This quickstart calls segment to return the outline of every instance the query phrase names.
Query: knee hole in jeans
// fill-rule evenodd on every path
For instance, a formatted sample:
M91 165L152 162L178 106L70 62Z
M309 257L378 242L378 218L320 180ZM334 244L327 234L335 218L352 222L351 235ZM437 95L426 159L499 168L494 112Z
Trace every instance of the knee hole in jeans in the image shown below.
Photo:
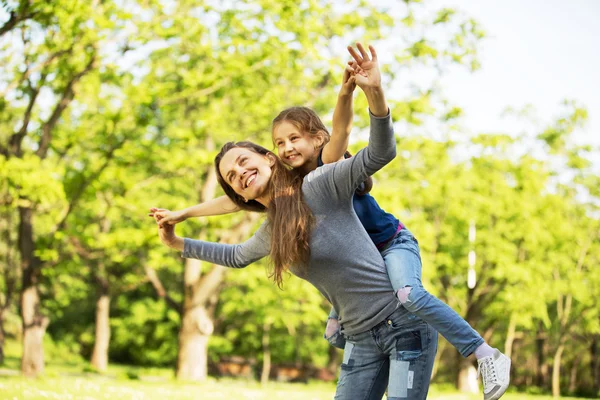
M399 300L403 305L409 301L409 296L411 292L412 288L411 286L406 286L402 288L400 288L397 292L397 296Z

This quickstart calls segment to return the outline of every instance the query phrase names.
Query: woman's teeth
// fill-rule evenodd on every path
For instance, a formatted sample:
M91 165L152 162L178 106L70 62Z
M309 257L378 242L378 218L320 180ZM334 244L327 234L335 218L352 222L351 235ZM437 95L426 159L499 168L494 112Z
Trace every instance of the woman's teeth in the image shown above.
M251 183L255 180L256 176L257 175L253 175L249 177L246 182L246 187L250 186Z

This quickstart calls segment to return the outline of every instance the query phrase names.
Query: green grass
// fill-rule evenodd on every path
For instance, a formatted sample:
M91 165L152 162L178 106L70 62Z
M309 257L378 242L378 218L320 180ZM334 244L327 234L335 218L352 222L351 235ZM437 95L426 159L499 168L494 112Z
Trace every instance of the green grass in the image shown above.
M115 370L130 371L134 369L125 367L112 368L107 375L81 372L77 373L69 372L58 373L54 368L48 368L48 374L44 377L36 379L27 379L17 375L6 375L7 369L0 370L0 398L5 399L94 399L127 400L136 399L140 400L189 399L244 399L313 400L332 399L336 386L332 383L312 382L308 384L291 384L271 382L263 388L258 382L228 379L219 380L211 378L205 383L178 382L166 375L173 375L169 370L156 371L160 375L143 375L140 370L135 369L138 379L130 380L120 374L115 374ZM467 395L444 390L433 384L428 398L435 400L480 400L482 395ZM552 396L536 396L517 393L507 393L502 400L551 400Z
M172 370L164 368L144 368L111 364L106 373L100 374L91 371L89 364L82 360L50 358L47 362L44 376L36 379L26 379L19 375L19 358L16 347L8 346L5 362L0 368L0 400L11 399L54 399L89 400L93 399L126 400L204 399L299 400L311 400L332 399L335 391L335 383L311 382L307 384L294 384L271 382L263 388L257 381L209 378L205 383L181 382L174 380ZM431 385L428 400L481 400L482 394L468 395L455 392L451 385ZM507 393L501 400L551 400L552 396L537 396L520 393Z

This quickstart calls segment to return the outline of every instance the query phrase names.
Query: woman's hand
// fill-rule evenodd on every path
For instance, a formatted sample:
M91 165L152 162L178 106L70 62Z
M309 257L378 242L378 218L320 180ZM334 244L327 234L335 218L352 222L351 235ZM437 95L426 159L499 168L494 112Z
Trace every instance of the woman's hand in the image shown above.
M174 225L178 223L186 220L186 218L183 211L171 211L167 209L158 208L153 207L150 210L149 216L154 217L158 216L161 218L157 221L160 226L167 225Z
M373 46L369 46L369 48L371 55L368 54L360 42L356 44L358 52L351 46L348 46L348 50L355 61L355 65L350 65L353 67L355 74L355 78L356 84L364 90L371 88L377 88L381 87L381 75L378 64L377 54Z
M162 243L171 248L183 251L184 247L184 242L183 238L176 236L174 230L175 229L174 225L166 223L162 225L160 224L162 217L155 212L153 216L158 225L158 231L159 237Z
M363 90L367 98L370 112L376 117L384 117L388 115L389 110L381 84L381 73L378 64L377 54L373 46L369 46L371 55L369 55L361 44L357 43L357 47L360 54L352 47L348 45L348 50L356 62L357 67L354 68L356 84Z

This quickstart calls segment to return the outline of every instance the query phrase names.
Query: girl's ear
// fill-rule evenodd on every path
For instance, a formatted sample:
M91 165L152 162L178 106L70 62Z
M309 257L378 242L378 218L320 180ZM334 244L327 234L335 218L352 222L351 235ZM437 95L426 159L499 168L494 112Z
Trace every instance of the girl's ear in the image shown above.
M327 134L327 133L321 130L319 131L318 131L317 135L314 135L313 138L314 148L317 149L321 149L324 145L325 141L325 137Z

